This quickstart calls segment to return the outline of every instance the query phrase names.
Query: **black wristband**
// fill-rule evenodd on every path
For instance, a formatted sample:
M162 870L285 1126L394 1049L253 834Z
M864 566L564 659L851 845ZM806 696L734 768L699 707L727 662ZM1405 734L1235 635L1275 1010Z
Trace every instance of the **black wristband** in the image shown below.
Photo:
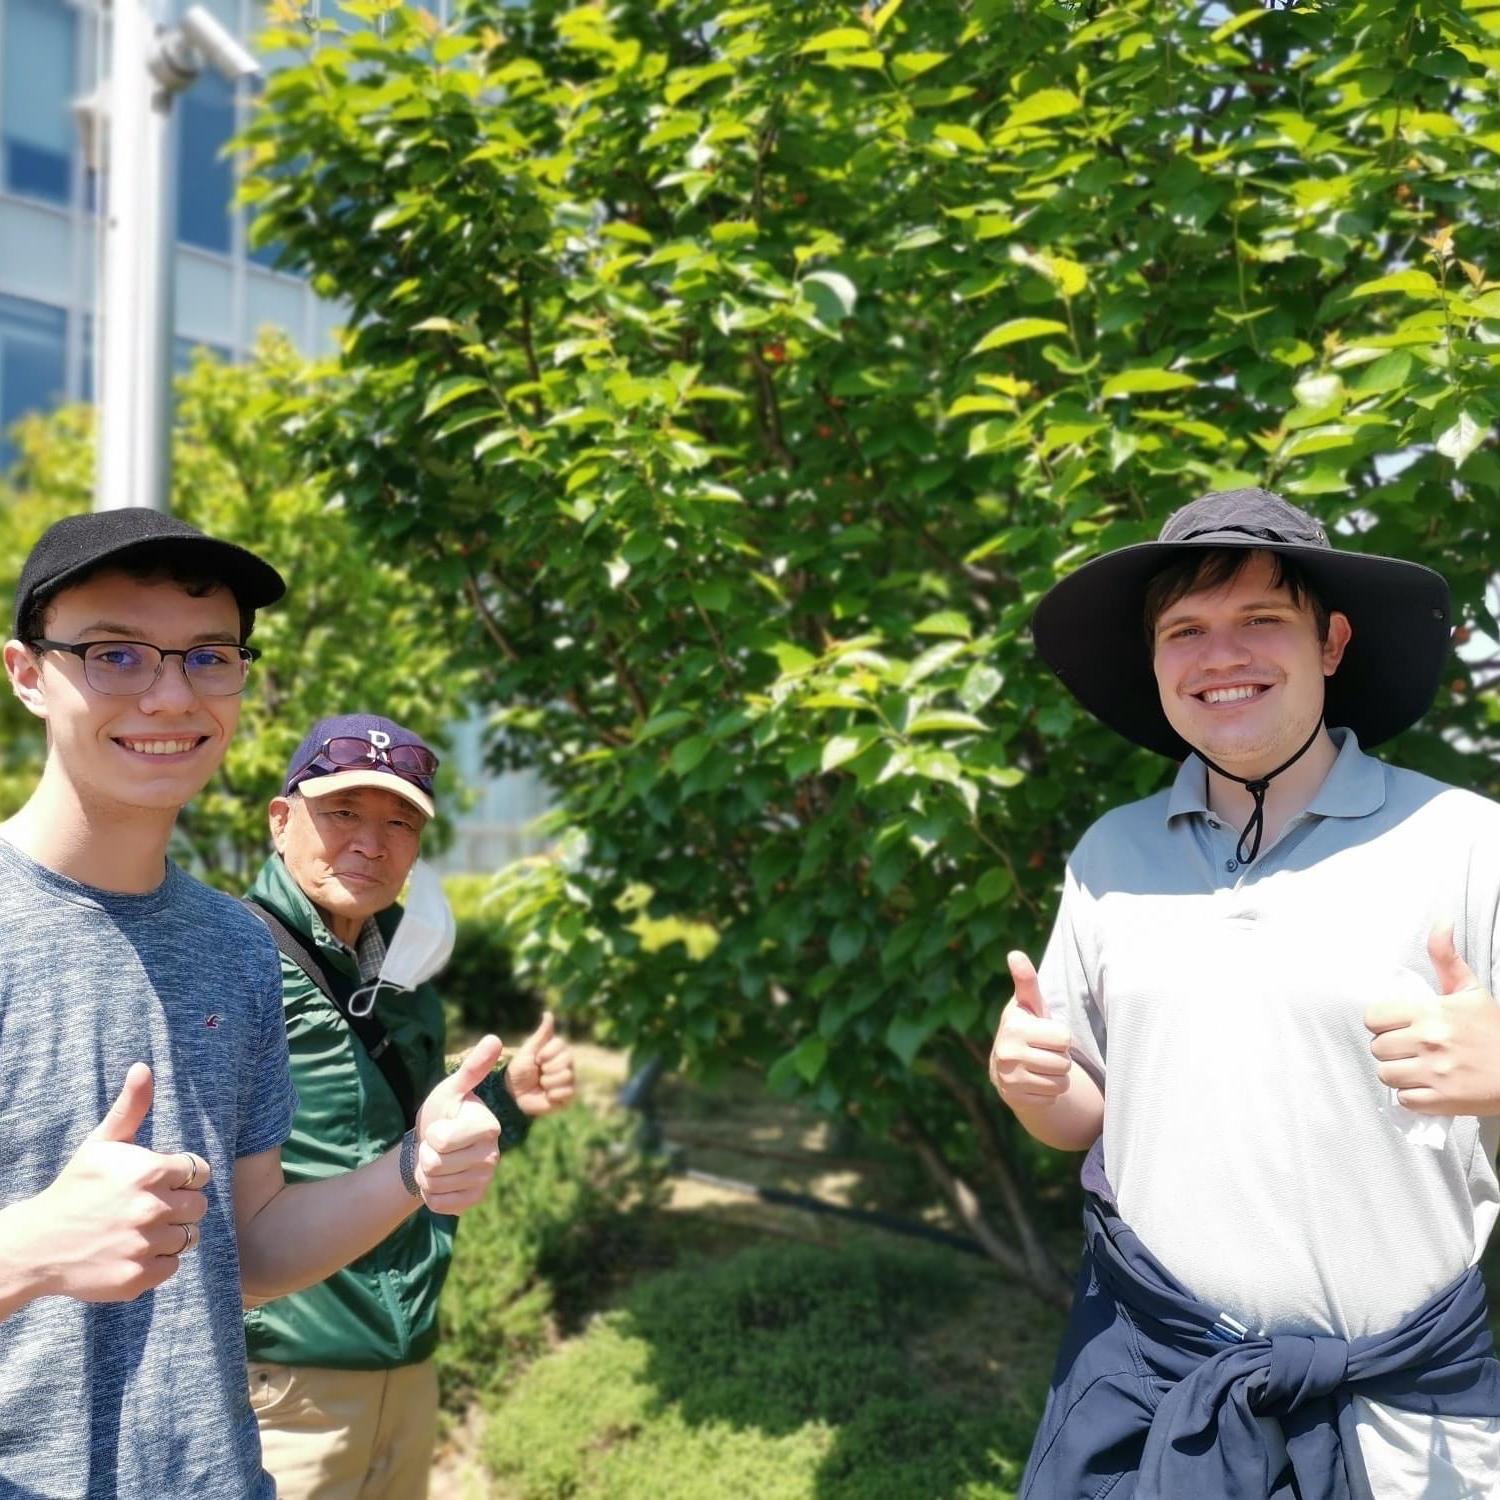
M399 1169L402 1182L409 1194L414 1197L421 1197L421 1191L416 1180L415 1173L417 1150L416 1131L414 1127L407 1131L401 1142L399 1158Z

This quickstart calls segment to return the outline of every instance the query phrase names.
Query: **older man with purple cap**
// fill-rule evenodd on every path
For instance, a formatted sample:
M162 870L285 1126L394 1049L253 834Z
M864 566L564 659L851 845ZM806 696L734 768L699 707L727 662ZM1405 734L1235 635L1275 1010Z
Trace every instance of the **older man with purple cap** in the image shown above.
M1055 927L1039 970L1019 951L1010 956L1016 995L1002 1013L989 1068L994 1085L1029 1133L1054 1146L1084 1150L1086 1255L1049 1402L1020 1493L1029 1500L1298 1497L1302 1500L1490 1500L1500 1492L1500 1380L1477 1262L1497 1219L1500 1082L1500 807L1366 754L1427 711L1450 653L1448 585L1428 567L1334 547L1319 522L1270 492L1247 488L1205 496L1170 517L1157 540L1101 556L1062 579L1039 603L1032 626L1039 652L1085 707L1132 742L1181 763L1169 788L1101 817L1070 855Z
M442 1004L427 981L447 962L455 929L440 880L419 858L422 832L435 811L433 778L439 759L418 734L385 717L360 714L325 719L314 725L291 759L283 789L268 808L274 852L259 874L246 901L271 931L281 955L284 1013L298 1108L281 1159L289 1180L322 1178L401 1145L403 1174L411 1191L422 1151L413 1134L414 1104L444 1075L445 1024ZM452 1257L455 1219L423 1208L407 1219L373 1251L317 1285L246 1312L250 1400L260 1426L264 1461L283 1500L336 1496L343 1500L419 1500L425 1493L436 1434L437 1380L431 1356L437 1340L437 1305ZM567 1105L573 1093L573 1056L548 1013L526 1043L474 1090L500 1123L502 1149L521 1144L531 1119Z

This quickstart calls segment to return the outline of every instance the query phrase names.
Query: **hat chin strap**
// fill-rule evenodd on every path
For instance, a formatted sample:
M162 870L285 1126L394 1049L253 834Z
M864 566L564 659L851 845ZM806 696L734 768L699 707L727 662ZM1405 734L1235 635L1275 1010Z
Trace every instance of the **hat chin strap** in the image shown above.
M1313 745L1323 728L1324 720L1321 714L1307 740L1294 754L1273 770L1258 778L1246 778L1235 775L1218 766L1199 750L1195 752L1209 769L1228 780L1241 784L1251 793L1254 804L1252 813L1240 835L1236 850L1237 861L1242 865L1252 863L1259 852L1264 831L1264 802L1271 781L1298 761Z

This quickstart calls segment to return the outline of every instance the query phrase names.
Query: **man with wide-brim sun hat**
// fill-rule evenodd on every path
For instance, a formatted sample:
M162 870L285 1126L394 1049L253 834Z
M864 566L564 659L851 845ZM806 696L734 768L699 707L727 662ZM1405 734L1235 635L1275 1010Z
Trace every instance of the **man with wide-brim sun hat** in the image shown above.
M1267 490L1241 489L1204 496L1170 517L1157 540L1094 559L1055 585L1032 622L1039 652L1088 710L1133 742L1182 762L1170 788L1104 815L1070 857L1055 927L1039 970L1020 952L1010 955L1016 994L1001 1016L989 1068L995 1087L1031 1135L1060 1148L1086 1150L1085 1267L1021 1495L1035 1498L1229 1496L1454 1500L1500 1494L1500 1382L1477 1265L1500 1205L1500 1008L1493 999L1500 948L1500 808L1478 796L1374 759L1366 751L1416 722L1430 705L1450 648L1448 587L1438 573L1410 562L1335 548L1319 522Z

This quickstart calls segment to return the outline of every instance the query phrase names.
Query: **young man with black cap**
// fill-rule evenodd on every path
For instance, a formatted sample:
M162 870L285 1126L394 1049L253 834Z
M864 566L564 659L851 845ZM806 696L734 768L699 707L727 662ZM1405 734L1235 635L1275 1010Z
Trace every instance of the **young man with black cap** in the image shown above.
M48 728L47 762L32 797L0 830L0 1412L0 1492L133 1500L178 1496L271 1497L245 1386L241 1296L272 1298L320 1279L381 1239L423 1203L451 1213L479 1200L494 1173L497 1123L470 1090L494 1066L500 1043L489 1037L424 1102L415 1127L416 1162L394 1151L336 1179L286 1186L278 1158L294 1112L274 944L243 906L187 877L165 858L176 813L217 770L237 721L255 611L283 594L282 578L258 557L151 510L115 510L61 520L34 547L17 585L15 634L3 651L13 691Z
M289 1179L306 1180L348 1169L401 1141L416 1099L443 1076L446 1030L443 1003L428 980L445 962L452 945L453 917L437 878L419 858L423 828L434 813L436 755L418 734L381 715L353 714L319 720L293 754L280 795L269 804L272 853L248 896L275 935L282 955L283 1002L299 1108L282 1155ZM368 1254L315 1286L246 1313L250 1399L261 1427L265 1466L276 1478L280 1500L419 1500L425 1496L437 1433L438 1391L434 1363L439 1299L451 1262L456 1225L451 1218L419 1211ZM507 1151L523 1143L531 1120L568 1105L575 1085L571 1050L546 1013L538 1030L475 1091L501 1121ZM406 908L396 904L410 877Z
M1500 810L1484 799L1376 761L1363 752L1415 722L1429 706L1449 652L1449 592L1440 576L1415 564L1335 549L1313 519L1263 490L1207 495L1170 518L1157 541L1099 557L1053 587L1033 619L1037 648L1083 705L1132 741L1183 762L1171 789L1106 814L1070 857L1058 918L1039 972L1013 953L1014 998L1003 1012L989 1068L997 1090L1035 1137L1066 1149L1086 1149L1085 1261L1048 1404L1021 1493L1036 1498L1298 1495L1303 1500L1479 1500L1500 1493L1500 1383L1477 1265L1499 1205L1500 1011L1492 997L1500 950Z

